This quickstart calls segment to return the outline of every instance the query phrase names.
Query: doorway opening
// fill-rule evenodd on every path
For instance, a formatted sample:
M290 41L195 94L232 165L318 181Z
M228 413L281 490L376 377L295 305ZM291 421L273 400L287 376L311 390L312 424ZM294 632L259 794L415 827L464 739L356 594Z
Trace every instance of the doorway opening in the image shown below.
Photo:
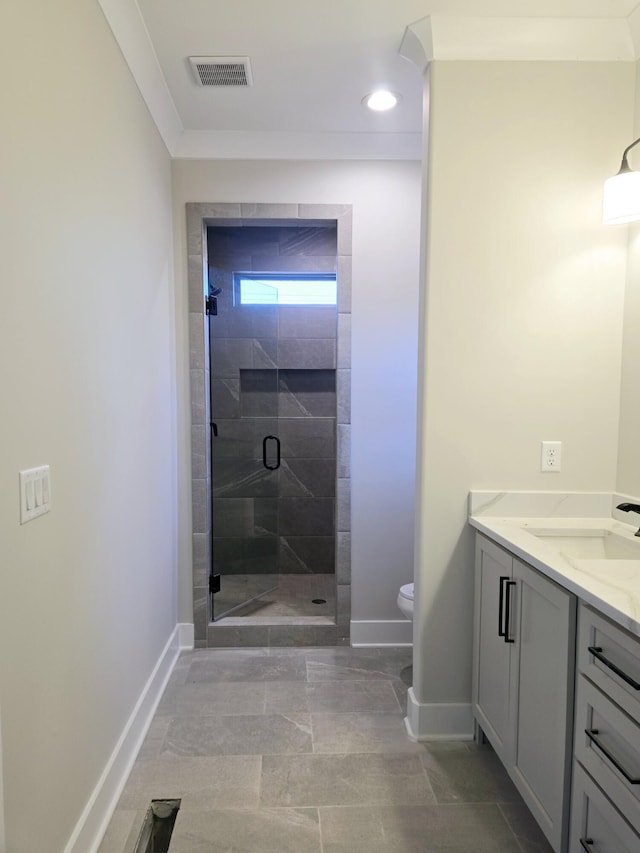
M194 629L196 646L259 645L332 645L349 643L350 609L350 351L351 210L349 206L234 205L187 204L192 402Z
M329 625L335 618L336 385L337 338L337 228L330 221L322 226L239 227L209 226L207 230L209 297L207 301L211 424L211 617L214 623L231 615L251 620L321 618Z

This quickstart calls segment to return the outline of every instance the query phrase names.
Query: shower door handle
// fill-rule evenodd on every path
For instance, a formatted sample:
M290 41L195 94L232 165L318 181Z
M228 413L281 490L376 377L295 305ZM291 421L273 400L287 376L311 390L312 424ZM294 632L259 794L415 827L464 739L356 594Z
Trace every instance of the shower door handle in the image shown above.
M270 435L263 438L263 464L266 469L271 470L277 470L280 466L281 460L280 441L276 436ZM276 465L271 465L267 463L267 446L269 441L276 441Z

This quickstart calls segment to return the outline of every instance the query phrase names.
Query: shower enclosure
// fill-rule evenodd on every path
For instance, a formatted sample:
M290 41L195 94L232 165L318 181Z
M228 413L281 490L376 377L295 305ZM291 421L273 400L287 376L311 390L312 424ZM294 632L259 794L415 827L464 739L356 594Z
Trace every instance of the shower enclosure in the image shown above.
M208 227L207 232L209 296L207 302L209 346L211 496L211 541L210 616L214 622L226 616L300 617L335 614L336 492L337 243L335 222L316 226Z

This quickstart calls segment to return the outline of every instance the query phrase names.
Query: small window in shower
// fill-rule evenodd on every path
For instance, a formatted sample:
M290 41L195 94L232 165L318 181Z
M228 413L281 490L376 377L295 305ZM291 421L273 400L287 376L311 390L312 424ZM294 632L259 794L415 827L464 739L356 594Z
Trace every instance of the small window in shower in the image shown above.
M240 305L293 305L316 306L335 306L337 302L337 283L335 274L280 274L234 273L235 302Z

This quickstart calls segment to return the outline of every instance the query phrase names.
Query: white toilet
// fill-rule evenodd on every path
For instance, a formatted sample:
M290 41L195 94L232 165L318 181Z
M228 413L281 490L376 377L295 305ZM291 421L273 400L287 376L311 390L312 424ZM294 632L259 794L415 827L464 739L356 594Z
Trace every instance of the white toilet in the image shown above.
M408 620L413 620L414 604L414 583L410 583L404 585L400 588L397 601L399 608Z

